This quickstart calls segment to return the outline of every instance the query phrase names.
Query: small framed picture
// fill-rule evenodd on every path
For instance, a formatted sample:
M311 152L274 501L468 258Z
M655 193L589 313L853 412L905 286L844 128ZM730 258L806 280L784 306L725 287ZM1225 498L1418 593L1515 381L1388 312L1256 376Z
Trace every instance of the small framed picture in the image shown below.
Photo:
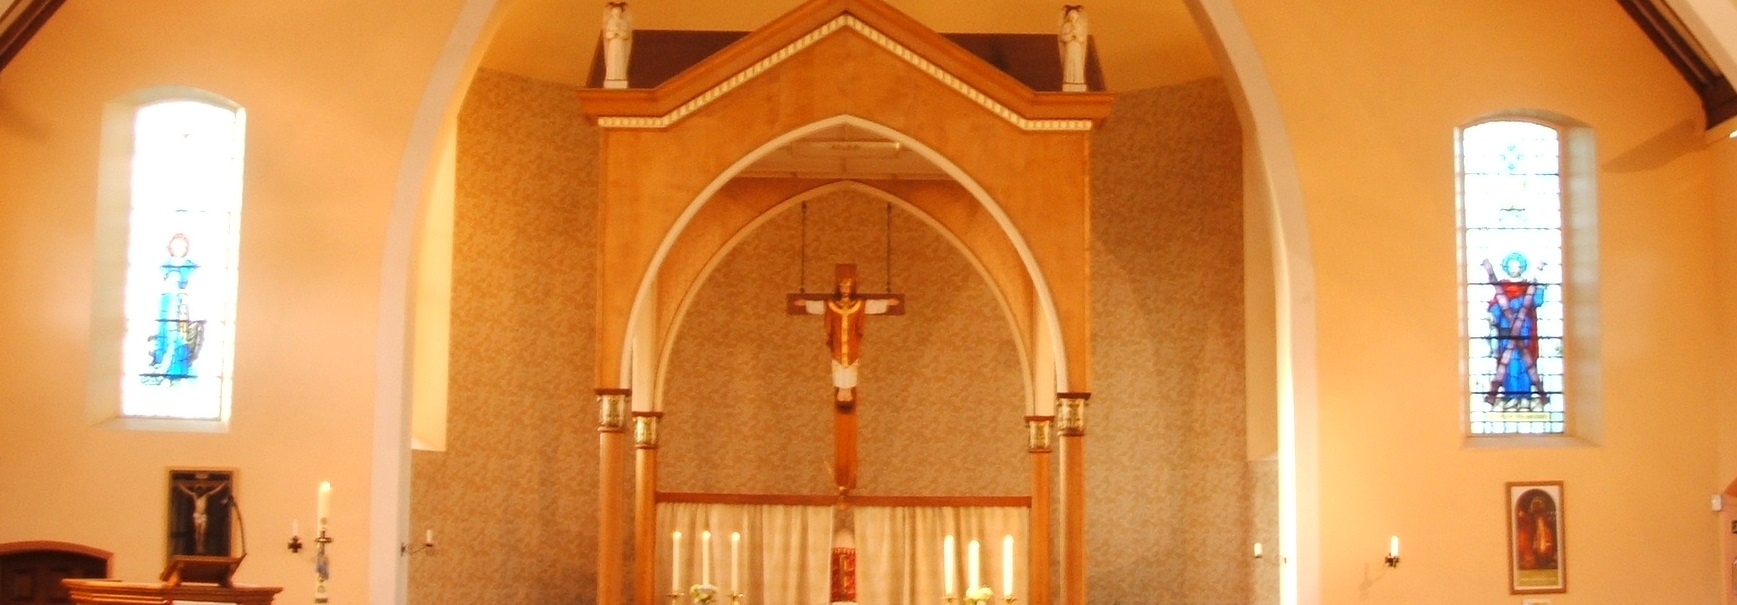
M236 471L232 469L173 469L169 470L168 493L167 554L172 557L176 555L231 556L236 482Z
M1506 484L1507 515L1509 527L1510 594L1559 593L1566 592L1564 533L1563 485L1561 481L1513 482Z

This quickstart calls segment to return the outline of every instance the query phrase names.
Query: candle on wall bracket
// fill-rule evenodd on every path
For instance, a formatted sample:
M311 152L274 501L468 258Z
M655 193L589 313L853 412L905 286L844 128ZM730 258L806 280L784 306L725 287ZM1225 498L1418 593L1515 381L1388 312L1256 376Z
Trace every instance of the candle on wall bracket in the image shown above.
M1393 535L1390 540L1388 553L1384 560L1385 564L1391 568L1397 568L1400 562L1399 551L1399 538Z

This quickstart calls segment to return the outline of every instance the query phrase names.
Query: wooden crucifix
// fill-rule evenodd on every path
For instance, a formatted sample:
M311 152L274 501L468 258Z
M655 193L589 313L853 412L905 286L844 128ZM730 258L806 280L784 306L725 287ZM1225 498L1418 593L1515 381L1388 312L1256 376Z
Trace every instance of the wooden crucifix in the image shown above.
M864 322L867 315L903 315L905 306L903 294L861 294L856 291L856 267L852 264L840 264L835 267L836 282L835 291L829 294L788 294L786 308L788 313L794 315L824 315L831 362L835 409L835 456L834 479L842 494L856 487L856 390Z

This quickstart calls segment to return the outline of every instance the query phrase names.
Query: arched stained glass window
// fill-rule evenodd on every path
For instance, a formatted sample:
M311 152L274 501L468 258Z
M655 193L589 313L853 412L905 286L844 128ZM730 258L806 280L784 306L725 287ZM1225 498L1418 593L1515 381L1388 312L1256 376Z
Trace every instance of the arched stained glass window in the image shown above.
M138 105L132 116L125 251L124 336L119 344L121 358L120 415L126 417L220 420L227 418L236 284L236 260L241 190L244 114L239 108L186 98L169 98Z
M1565 305L1573 295L1565 290L1562 157L1563 143L1558 129L1532 121L1495 119L1464 128L1460 132L1462 255L1464 262L1469 425L1471 434L1562 434L1566 432L1565 364L1564 359Z

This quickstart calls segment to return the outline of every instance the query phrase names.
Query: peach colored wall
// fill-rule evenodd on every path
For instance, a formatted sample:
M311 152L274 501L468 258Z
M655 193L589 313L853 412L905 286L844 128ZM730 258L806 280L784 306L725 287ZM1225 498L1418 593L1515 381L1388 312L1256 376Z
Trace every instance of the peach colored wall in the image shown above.
M1559 479L1566 482L1568 594L1553 598L1558 603L1704 602L1714 592L1716 551L1706 502L1715 468L1712 387L1714 338L1700 327L1714 321L1713 234L1695 97L1615 4L1560 0L1528 3L1237 3L1266 63L1291 136L1306 204L1318 294L1320 434L1321 476L1322 602L1451 603L1506 600L1504 480ZM1513 107L1549 109L1588 123L1596 130L1602 256L1605 442L1595 448L1465 449L1459 419L1463 382L1459 373L1452 133L1457 124ZM1390 571L1380 561L1388 534L1403 536L1405 564Z
M1716 245L1713 256L1719 286L1717 339L1720 345L1713 358L1717 363L1712 391L1716 398L1719 438L1715 458L1717 462L1713 488L1724 493L1725 510L1713 532L1719 535L1722 548L1720 558L1721 588L1726 604L1737 603L1737 532L1731 532L1731 523L1737 520L1737 139L1724 138L1710 144L1712 197L1716 206Z
M173 466L237 467L250 547L239 581L285 586L284 602L308 602L314 582L311 554L290 555L282 546L294 518L306 533L313 527L315 488L322 479L333 483L333 598L359 603L369 583L368 554L372 548L368 523L379 274L388 205L417 102L460 3L455 0L422 3L415 12L393 5L340 2L236 3L177 1L145 3L67 3L0 77L0 242L3 247L0 328L12 344L0 388L0 462L0 541L42 539L78 542L114 551L114 573L129 580L154 579L165 561L166 468ZM105 102L136 90L165 85L193 86L231 98L248 110L236 353L234 357L233 423L225 434L138 432L93 428L84 422L85 366L90 356L120 353L88 349L99 117Z

